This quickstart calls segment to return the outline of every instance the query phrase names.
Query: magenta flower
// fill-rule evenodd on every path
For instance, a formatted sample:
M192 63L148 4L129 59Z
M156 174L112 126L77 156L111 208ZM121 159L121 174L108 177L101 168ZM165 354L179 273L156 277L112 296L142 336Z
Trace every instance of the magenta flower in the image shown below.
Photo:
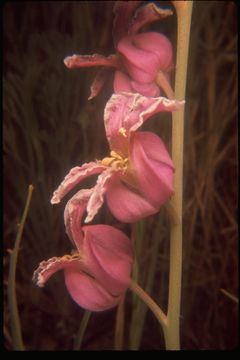
M112 94L105 108L104 118L106 133L111 152L109 157L85 164L80 167L74 167L68 174L54 193L50 203L54 204L59 203L68 192L85 178L94 174L100 174L89 198L87 208L88 215L84 222L90 222L94 217L103 203L105 195L109 207L113 215L122 222L134 222L159 211L160 206L166 202L173 194L173 181L174 165L161 139L156 135L150 132L142 132L136 131L148 118L161 111L172 111L180 109L185 101L170 100L165 98L148 98L138 94L126 93Z
M97 95L103 86L109 73L105 68L115 68L114 83L114 92L136 92L146 96L155 97L160 96L160 88L164 91L168 98L173 98L173 93L169 81L169 74L172 69L172 47L170 42L164 35L154 32L138 33L143 26L172 14L172 11L168 9L164 10L158 7L154 3L150 3L135 10L142 1L117 1L114 7L115 19L113 27L113 38L117 54L106 57L98 54L90 55L75 55L65 58L64 63L69 68L100 66L104 67L97 75L91 87L91 93L89 99L91 99Z
M40 287L44 285L49 278L56 272L63 269L64 270L65 284L72 298L79 306L92 311L102 311L113 307L120 302L131 281L130 276L133 259L133 251L131 243L128 237L122 232L109 225L92 225L81 227L81 219L86 205L86 201L89 197L91 190L81 190L74 196L69 201L66 206L64 215L67 234L75 245L77 250L70 255L66 255L62 257L54 257L40 263L38 269L34 272L33 279Z

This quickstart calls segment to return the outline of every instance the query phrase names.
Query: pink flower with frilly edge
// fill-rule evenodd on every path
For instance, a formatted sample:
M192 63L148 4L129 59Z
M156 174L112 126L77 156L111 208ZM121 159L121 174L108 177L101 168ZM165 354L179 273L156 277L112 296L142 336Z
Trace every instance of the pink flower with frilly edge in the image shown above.
M170 100L162 97L156 98L145 97L138 94L126 93L112 94L105 108L104 119L106 133L110 148L110 156L103 159L94 161L72 169L54 193L50 203L54 204L59 203L64 196L85 178L91 175L100 174L89 198L86 209L88 214L85 222L90 222L97 213L105 198L112 213L118 220L129 223L134 222L159 211L160 206L166 202L173 194L173 182L174 166L162 140L155 133L136 131L142 124L153 115L162 111L174 111L182 108L184 101Z
M160 88L164 91L168 98L173 98L173 93L169 81L169 74L172 69L172 47L170 42L163 34L152 32L139 33L139 30L145 25L173 14L171 10L158 8L153 2L136 9L142 1L116 1L114 8L115 18L113 28L113 38L117 54L106 57L98 54L90 55L74 55L65 58L64 63L69 68L100 66L104 67L98 73L91 87L91 93L89 99L95 97L101 90L109 74L108 68L115 68L114 81L114 92L130 92L139 93L146 96L155 97L160 96Z
M77 249L71 255L67 255L60 257L53 257L46 261L42 261L33 276L33 279L41 288L53 274L60 270L64 271L65 284L73 300L80 306L91 311L102 311L116 306L121 300L131 281L130 277L133 260L133 249L129 238L123 232L108 225L90 225L81 227L81 221L83 212L85 211L86 203L91 193L91 190L81 190L69 200L66 206L64 215L67 234L75 245Z

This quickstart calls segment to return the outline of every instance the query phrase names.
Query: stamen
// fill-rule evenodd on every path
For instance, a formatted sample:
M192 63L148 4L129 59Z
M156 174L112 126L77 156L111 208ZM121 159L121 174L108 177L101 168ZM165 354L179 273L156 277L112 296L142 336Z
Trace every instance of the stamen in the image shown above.
M118 160L123 160L123 157L114 151L111 151L110 153L111 157L112 157Z
M123 137L127 137L126 133L126 129L122 127L119 129L119 135L120 133Z
M110 166L117 170L118 169L120 169L127 170L128 164L128 158L124 158L116 152L115 151L111 151L110 154L112 156L108 157L105 157L105 158L101 160L101 164L108 167L109 166Z

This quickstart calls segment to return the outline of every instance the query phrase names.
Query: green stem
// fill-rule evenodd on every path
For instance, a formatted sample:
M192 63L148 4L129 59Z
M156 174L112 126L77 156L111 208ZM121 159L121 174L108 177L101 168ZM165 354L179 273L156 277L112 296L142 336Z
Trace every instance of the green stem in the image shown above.
M183 156L184 134L184 109L173 113L172 132L172 157L176 170L174 180L175 195L171 201L171 204L175 210L178 219L178 223L171 226L170 241L170 263L169 286L168 303L167 328L165 340L167 350L180 350L180 323L181 285L182 263L182 203L183 181ZM178 27L177 28L177 58L176 67L175 90L175 99L180 100L185 98L188 53L189 45L190 29L192 9L192 1L173 1L177 14Z
M129 336L129 350L138 350L141 328L141 323L143 316L144 306L141 301L133 291L132 298L132 309L130 329ZM141 286L143 280L139 275L139 269L141 262L141 258L143 250L144 239L145 229L145 219L132 225L132 233L131 238L135 251L135 255L133 267L132 276L133 280L137 283L141 282Z
M10 263L8 285L8 297L10 317L11 324L11 328L13 343L13 350L25 350L22 338L20 318L19 317L17 302L16 293L16 267L18 254L24 226L28 212L31 200L33 190L33 186L29 185L27 198L24 211L18 230L15 242L14 248L11 253L10 258Z
M142 299L147 306L149 307L156 317L161 325L165 335L165 333L167 329L167 318L163 311L160 308L152 299L136 282L132 281L130 286L129 288Z
M83 316L80 327L79 328L78 332L75 339L74 344L73 350L80 350L82 343L85 332L91 315L91 311L86 310Z
M117 308L116 318L115 333L115 350L123 350L124 338L124 319L125 315L124 308L125 298L123 298L121 302L119 304Z

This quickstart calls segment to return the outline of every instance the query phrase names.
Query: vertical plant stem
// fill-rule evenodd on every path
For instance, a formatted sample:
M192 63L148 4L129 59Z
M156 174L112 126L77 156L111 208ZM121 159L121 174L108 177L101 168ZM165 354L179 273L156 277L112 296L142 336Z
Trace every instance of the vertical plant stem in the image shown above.
M154 281L154 277L157 263L159 248L161 241L161 237L159 237L160 230L162 225L161 216L159 215L158 221L157 225L154 230L154 235L152 243L151 257L149 262L146 281L141 285L144 286L144 290L147 294L151 294ZM136 325L131 329L133 329L130 344L129 350L139 350L141 343L144 326L147 312L148 308L147 308L146 304L139 299L134 310L136 317L135 316L136 321L132 324Z
M116 318L115 335L115 350L123 350L124 336L124 315L125 317L124 311L125 297L119 304L117 308Z
M174 180L174 184L175 194L171 202L171 204L175 210L179 220L177 224L171 226L170 239L170 263L169 286L168 303L167 328L165 340L167 350L180 350L180 315L181 293L182 257L182 203L183 181L183 155L184 133L184 109L173 113L172 136L172 156L176 170ZM185 98L187 67L188 54L190 31L192 8L192 1L172 1L177 11L177 58L176 67L175 90L175 99L180 100Z
M135 250L135 256L133 268L132 277L134 281L142 286L142 279L140 275L139 269L142 255L144 238L145 228L145 220L136 223L132 225L132 242L134 246ZM133 291L132 302L132 308L131 321L129 329L129 350L138 350L138 340L139 336L140 324L142 317L142 313L144 310L144 305Z
M82 343L85 332L91 315L91 311L86 310L83 316L78 332L76 336L76 338L74 342L73 350L80 350Z
M10 263L8 285L8 299L10 316L11 328L13 344L13 350L25 350L22 338L21 327L17 303L16 292L16 271L17 259L24 226L28 212L31 200L33 190L33 186L29 185L27 198L23 214L18 230L15 242L14 248L11 253L10 258Z

